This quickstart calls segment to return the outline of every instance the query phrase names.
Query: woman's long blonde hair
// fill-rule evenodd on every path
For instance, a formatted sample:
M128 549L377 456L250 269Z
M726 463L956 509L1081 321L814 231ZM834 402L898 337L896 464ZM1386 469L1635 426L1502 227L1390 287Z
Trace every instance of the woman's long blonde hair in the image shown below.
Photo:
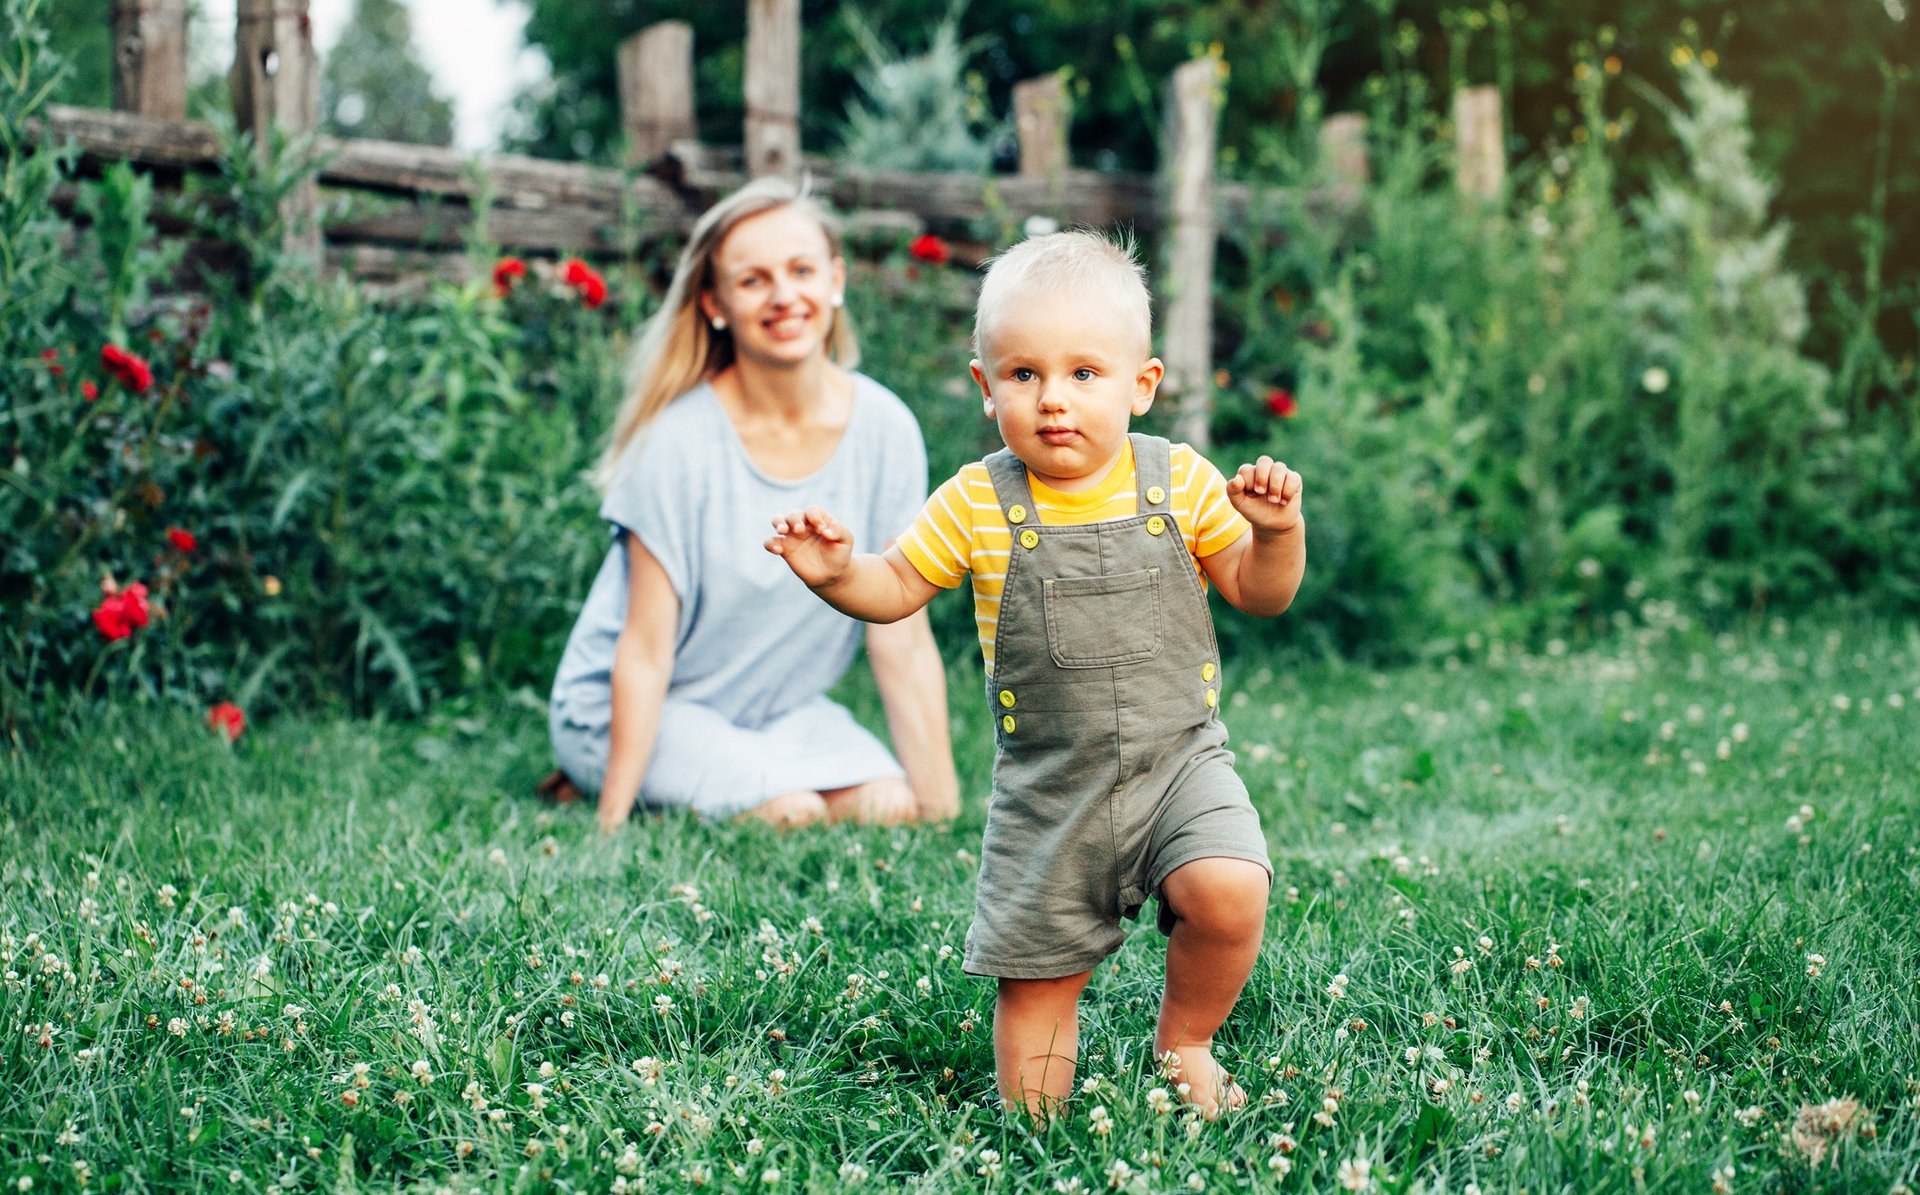
M591 475L596 486L604 493L616 481L620 463L632 442L669 402L729 366L735 358L732 335L712 329L698 302L713 286L713 259L728 234L745 219L781 207L795 207L817 220L834 258L842 257L842 239L836 222L811 196L808 188L774 176L753 181L706 211L698 220L681 255L659 310L648 320L628 360L626 394L617 413L608 442ZM826 344L829 359L848 370L858 366L860 347L845 308L835 308Z

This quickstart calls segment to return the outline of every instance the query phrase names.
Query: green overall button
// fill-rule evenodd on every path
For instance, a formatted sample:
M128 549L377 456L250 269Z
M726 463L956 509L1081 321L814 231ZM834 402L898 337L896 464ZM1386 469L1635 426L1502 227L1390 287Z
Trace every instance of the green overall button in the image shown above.
M1010 714L1003 717L1002 724L1004 731L1009 734L1014 733L1016 726L1016 722L1014 717Z
M1217 691L1212 688L1207 689L1205 697L1207 706L1211 708L1217 707Z
M1015 504L1008 509L1007 516L1012 523L1017 525L1026 522L1027 512L1023 505Z
M1158 505L1164 501L1166 496L1165 490L1161 487L1156 485L1148 488L1146 492L1146 496L1150 504Z
M1203 682L1211 682L1214 678L1216 674L1216 670L1215 665L1211 662L1207 662L1203 667L1201 671Z
M1149 518L1146 527L1149 533L1156 536L1163 534L1165 530L1165 520L1160 516L1156 515Z
M1020 542L1023 548L1030 550L1036 548L1040 538L1032 528L1021 531Z
M1003 707L1010 709L1014 707L1016 703L1016 698L1014 693L1010 690L1001 690L998 695L998 700Z

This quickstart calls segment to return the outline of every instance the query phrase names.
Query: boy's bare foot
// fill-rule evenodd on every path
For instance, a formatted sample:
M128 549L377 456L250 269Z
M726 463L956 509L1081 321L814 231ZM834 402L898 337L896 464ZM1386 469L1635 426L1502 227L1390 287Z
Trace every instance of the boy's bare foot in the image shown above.
M1213 1057L1210 1045L1199 1045L1188 1043L1176 1051L1168 1050L1160 1058L1160 1072L1176 1087L1176 1091L1207 1120L1215 1119L1224 1112L1237 1111L1247 1104L1248 1098L1245 1092Z

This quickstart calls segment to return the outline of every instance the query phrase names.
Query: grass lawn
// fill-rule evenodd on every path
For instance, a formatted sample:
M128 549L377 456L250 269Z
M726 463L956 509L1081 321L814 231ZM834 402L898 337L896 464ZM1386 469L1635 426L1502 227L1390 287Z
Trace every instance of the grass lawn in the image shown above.
M1083 1010L1082 1090L1063 1121L1034 1136L1001 1119L993 1100L989 985L961 974L990 743L971 676L954 690L967 813L954 827L776 832L650 815L603 841L585 811L549 811L523 795L548 767L543 714L514 699L411 726L290 718L253 728L230 750L189 714L129 707L69 711L0 763L0 1180L5 1191L431 1189L506 1191L919 1189L960 1190L1891 1191L1920 1186L1920 638L1906 628L1774 629L1718 640L1668 618L1589 653L1525 655L1485 647L1466 662L1386 673L1229 660L1227 717L1278 868L1262 959L1221 1043L1253 1106L1212 1125L1162 1110L1148 1051L1163 948L1148 916L1089 987Z

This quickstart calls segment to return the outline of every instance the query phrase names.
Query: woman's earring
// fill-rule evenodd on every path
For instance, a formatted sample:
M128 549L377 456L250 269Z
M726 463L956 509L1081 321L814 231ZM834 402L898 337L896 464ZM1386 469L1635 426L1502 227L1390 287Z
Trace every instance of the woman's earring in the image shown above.
M839 308L843 306L844 298L843 294L836 294L832 296L831 305L835 308Z
M722 317L715 316L711 318L710 322L713 329L717 331L722 331L726 329L727 325L727 321Z

